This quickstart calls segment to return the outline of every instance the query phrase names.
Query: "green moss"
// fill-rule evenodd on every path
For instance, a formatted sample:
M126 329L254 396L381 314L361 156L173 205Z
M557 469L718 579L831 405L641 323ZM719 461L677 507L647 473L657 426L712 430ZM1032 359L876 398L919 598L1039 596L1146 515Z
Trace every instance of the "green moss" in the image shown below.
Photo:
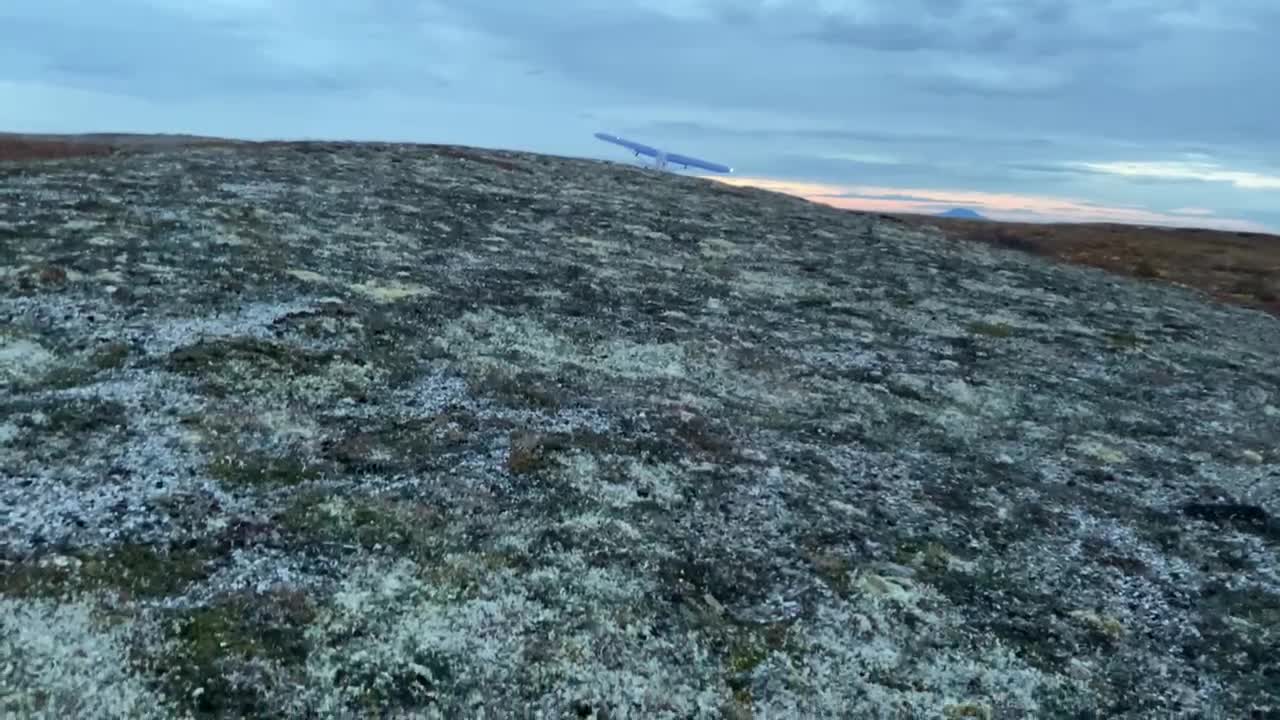
M924 540L906 540L898 544L895 553L895 562L902 565L912 567L934 573L940 573L945 571L949 568L951 555L943 544L934 541Z
M893 293L891 300L893 305L897 308L904 309L912 307L919 301L912 293L899 293Z
M722 716L728 720L751 720L754 716L753 709L754 698L749 688L744 687L732 690L731 698L722 709Z
M975 718L979 720L989 720L993 717L991 708L984 704L969 702L955 703L947 705L943 710L943 717L947 720L961 720L969 718Z
M277 590L266 594L241 594L225 597L211 605L176 612L169 631L172 644L164 657L151 659L151 666L159 669L161 684L174 699L197 717L259 717L268 712L270 695L279 683L295 684L303 679L301 671L311 650L306 628L315 616L314 604L303 592L294 590ZM239 669L263 663L278 670L257 676L253 673L232 675Z
M371 715L385 716L390 708L419 708L431 702L431 698L436 689L454 681L454 673L450 661L444 654L428 650L416 650L398 671L389 674L375 669L363 669L349 674L340 671L334 680L347 687L360 689L359 705Z
M128 344L123 342L113 342L100 347L91 357L91 364L99 370L106 370L117 369L124 366L130 354L130 348Z
M1128 350L1140 348L1146 344L1144 340L1137 335L1131 332L1120 332L1118 333L1108 333L1106 337L1111 348L1117 350Z
M346 498L312 494L296 497L276 519L285 533L297 544L311 546L316 544L358 547L368 549L380 548L401 556L416 557L428 554L435 545L442 519L433 508L416 502L369 498Z
M249 337L207 340L173 351L161 364L167 370L193 377L201 382L206 393L219 397L245 392L282 392L288 395L299 393L320 393L325 396L343 395L360 397L364 390L358 378L333 377L320 379L318 384L310 382L317 376L324 374L332 364L344 361L363 368L364 361L339 352L309 351L291 345Z
M547 447L545 436L535 433L517 432L512 434L506 463L507 471L515 475L527 475L536 473L548 466L551 458L550 448Z
M1183 650L1201 656L1205 665L1214 669L1216 676L1230 678L1240 691L1262 703L1280 703L1280 686L1273 681L1276 668L1275 648L1280 636L1280 596L1258 587L1229 588L1222 584L1210 582L1201 589L1198 601L1203 611L1196 627L1200 637L1186 643Z
M971 334L997 338L1007 338L1012 336L1013 332L1013 328L1007 324L1001 323L974 322L969 324L967 329Z
M0 596L19 597L57 597L74 586L70 580L71 570L54 566L44 566L31 562L24 562L7 567L0 575Z
M1091 647L1086 643L1094 640L1085 629L1072 622L1061 620L1073 609L1064 605L1061 597L1037 591L1034 586L1013 577L999 561L985 560L978 566L968 570L951 568L937 572L923 571L920 579L958 607L999 607L1000 611L985 617L975 617L970 623L973 631L986 634L997 639L1031 666L1045 673L1062 674L1071 658L1099 649L1111 652L1108 646Z
M285 369L299 371L305 370L309 364L306 360L306 354L286 345L249 337L214 340L203 340L195 344L175 350L168 357L167 365L169 370L187 375L203 375L216 365L238 360L255 367Z
M349 473L411 473L432 470L448 469L454 453L466 447L479 425L475 417L464 411L450 411L430 418L396 419L363 427L325 444L322 451L323 458L333 462L338 470Z
M208 549L170 549L132 543L118 546L99 552L81 552L65 555L57 562L47 561L43 563L32 561L21 564L0 575L0 595L58 597L82 592L104 590L119 592L135 598L155 598L172 596L182 592L192 583L207 576L211 554Z
M493 574L506 569L518 567L521 562L520 558L506 553L485 551L483 552L471 552L451 558L448 562L429 564L423 568L423 578L425 583L442 591L454 602L477 598Z
M816 294L801 296L795 300L794 306L798 311L803 311L815 309L826 310L832 305L832 299L828 296Z
M46 372L40 382L40 386L49 390L62 390L80 387L91 383L96 373L96 368L76 364L70 361L57 363Z
M191 583L207 576L206 566L210 560L211 551L205 548L164 550L141 544L125 544L105 558L97 558L87 562L82 570L83 575L103 583L110 583L137 596L160 597L172 595L182 591Z
M834 554L822 552L811 552L808 558L813 565L816 573L839 597L847 597L852 589L850 572L852 568L847 558Z
M1161 270L1154 265L1149 258L1140 258L1134 265L1131 271L1135 277L1149 279L1154 278L1158 278L1162 276Z
M732 454L734 447L728 432L712 421L703 416L691 413L672 419L670 431L674 437L687 451L716 458L725 459Z
M1224 607L1230 607L1232 615L1261 628L1268 628L1274 631L1280 631L1280 596L1258 588L1248 588L1234 591L1227 591L1221 601Z
M230 606L216 606L194 610L181 624L178 636L184 643L188 657L203 665L212 665L217 659L230 655L256 655L259 645L254 635L243 632L239 610Z
M188 655L200 660L209 661L228 655L237 655L243 658L271 659L286 665L300 665L305 662L309 649L305 633L306 626L314 616L314 607L303 593L295 591L280 591L262 597L244 596L216 605L197 609L180 624L178 636L185 644ZM260 624L255 620L273 620L271 624Z
M739 626L727 626L720 629L718 644L723 648L722 662L724 679L732 695L724 709L728 718L751 718L754 699L751 690L753 672L775 652L785 653L794 656L802 651L790 638L790 624L785 622L761 625Z
M46 428L50 432L66 436L75 436L102 431L113 430L126 426L128 422L127 410L123 404L114 401L92 400L70 402L56 406L47 413L48 419Z
M515 407L551 411L559 409L564 400L564 393L558 387L542 376L528 371L513 373L497 368L490 367L473 375L467 383L475 395L493 397L503 403Z
M731 646L726 661L726 669L734 675L749 674L765 660L771 652L771 648L760 638L753 634L749 634L740 639Z

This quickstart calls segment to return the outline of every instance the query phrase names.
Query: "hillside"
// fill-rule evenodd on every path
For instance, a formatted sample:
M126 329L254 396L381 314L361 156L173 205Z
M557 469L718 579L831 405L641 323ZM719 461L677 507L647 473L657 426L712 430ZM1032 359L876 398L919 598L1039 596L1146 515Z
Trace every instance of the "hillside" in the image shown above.
M1022 223L992 220L984 216L958 217L943 215L900 214L893 217L914 227L937 227L952 241L977 242L1029 252L1071 263L1100 268L1114 273L1199 289L1218 300L1261 310L1280 316L1280 236L1196 228L1149 227L1103 223ZM0 162L144 152L177 147L245 145L244 141L185 134L157 135L121 133L97 133L78 135L0 133Z
M23 717L204 717L767 718L1276 717L1280 710L1280 367L1280 322L1166 283L1144 282L981 243L950 241L902 220L841 211L782 195L598 162L451 147L312 143L171 148L0 166L0 711Z
M976 242L1025 251L1075 264L1100 268L1118 274L1199 289L1216 299L1265 311L1280 317L1280 236L1206 229L1141 226L1107 223L1049 223L981 222L921 215L900 215L900 219L916 227L935 226L953 241Z

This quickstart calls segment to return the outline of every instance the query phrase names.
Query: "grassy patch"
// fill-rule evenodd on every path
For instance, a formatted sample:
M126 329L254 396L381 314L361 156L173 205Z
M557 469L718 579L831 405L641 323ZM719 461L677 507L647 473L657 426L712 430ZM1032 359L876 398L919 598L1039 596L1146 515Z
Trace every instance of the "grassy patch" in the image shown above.
M405 662L398 668L389 673L379 669L361 668L349 673L339 672L338 680L347 687L360 689L358 707L371 714L381 714L392 708L420 708L431 704L434 691L441 686L446 686L454 680L453 665L448 657L439 652L419 650L404 658Z
M807 554L816 574L829 586L833 592L842 597L848 597L852 590L851 576L852 566L847 558L833 553L817 551Z
M199 718L234 717L262 717L271 710L270 694L303 681L302 669L312 648L305 629L315 616L315 606L303 591L277 590L265 594L244 593L225 597L210 605L176 612L170 626L172 645L166 656L153 660L153 666L160 668L160 683L173 699Z
M26 561L0 574L0 594L21 597L59 597L92 591L107 590L138 598L162 598L181 593L192 583L207 577L209 563L213 559L209 550L202 548L186 549L157 547L149 545L130 543L95 552L84 551Z
M969 324L967 328L969 332L974 335L980 335L995 338L1010 338L1013 334L1013 329L1010 325L1003 323L993 323L978 321Z
M1109 347L1115 350L1132 350L1140 348L1146 344L1144 340L1133 332L1118 332L1116 333L1108 333L1106 337L1108 342Z
M550 460L554 451L559 448L559 444L555 442L548 436L538 433L518 432L511 435L510 444L506 465L508 472L517 475L532 474L546 467Z
M372 473L416 472L431 469L442 469L456 453L466 449L479 427L479 422L472 414L460 409L451 409L428 418L395 419L343 434L321 444L321 455L327 461L333 462L340 471L357 474Z
M81 387L90 383L96 372L91 368L69 363L59 363L45 374L40 383L41 387L47 390L63 390Z
M167 370L187 375L202 376L221 365L237 360L242 361L252 367L267 370L274 369L303 372L310 368L315 360L309 361L305 354L282 344L249 337L214 340L202 340L195 344L175 350L167 358Z
M47 413L46 431L66 437L75 437L97 432L118 430L128 425L128 415L125 406L119 402L99 400L71 401L57 406Z
M214 459L207 467L210 475L229 487L294 486L318 479L323 476L323 467L293 456L276 456L263 452L244 452L222 455Z
M980 567L969 569L922 570L918 577L959 607L975 608L998 607L1000 611L971 617L970 624L974 630L994 637L1034 668L1053 674L1061 674L1073 658L1094 651L1114 652L1112 640L1094 632L1092 626L1068 615L1074 609L1063 606L1061 598L1035 591L1030 585L1011 577L994 562L984 562Z
M1160 278L1164 276L1164 272L1159 268L1148 258L1140 258L1133 266L1129 272L1136 278L1150 279Z
M757 626L738 627L731 629L725 645L723 660L725 681L732 693L731 704L737 706L731 709L738 714L749 712L754 700L751 689L753 673L775 652L787 653L797 651L790 641L789 623L773 623Z
M554 412L560 408L565 399L563 390L539 374L526 371L512 372L496 367L488 367L476 373L468 384L476 396L494 397L505 404L515 407Z
M1200 637L1185 643L1180 652L1185 656L1197 657L1215 670L1215 675L1232 679L1238 692L1254 699L1259 705L1280 703L1280 659L1274 651L1280 640L1280 596L1258 587L1231 589L1219 583L1207 583L1200 593L1199 603L1205 608L1197 625Z
M119 369L125 365L131 352L129 345L123 342L112 342L104 345L96 350L90 358L90 363L99 370L106 370Z
M194 378L202 383L205 392L216 397L240 394L248 395L268 393L307 403L325 402L340 397L366 398L370 383L380 374L363 359L341 352L309 351L286 344L249 337L204 340L172 352L163 362L164 369Z
M900 564L924 570L928 572L939 573L949 569L951 556L943 544L933 541L923 541L909 540L898 543L895 554L895 561Z
M444 519L436 508L417 502L375 498L331 496L315 493L296 497L276 519L288 537L300 545L308 547L331 546L371 549L379 548L403 556L414 557L428 554L435 545Z

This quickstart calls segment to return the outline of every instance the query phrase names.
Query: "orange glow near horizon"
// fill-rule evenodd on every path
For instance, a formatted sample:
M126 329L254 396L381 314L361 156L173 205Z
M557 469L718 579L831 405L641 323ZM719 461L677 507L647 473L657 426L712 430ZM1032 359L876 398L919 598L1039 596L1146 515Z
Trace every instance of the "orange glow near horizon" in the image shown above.
M756 177L732 177L714 176L709 178L732 186L748 186L798 196L810 201L850 210L891 213L935 214L956 207L974 210L994 220L1026 222L1106 222L1126 224L1213 228L1222 230L1272 233L1276 230L1253 221L1215 216L1212 211L1201 208L1182 208L1166 213L1148 210L1137 206L1103 205L1075 199L1029 194L991 193L977 191L901 188L861 185L840 185Z

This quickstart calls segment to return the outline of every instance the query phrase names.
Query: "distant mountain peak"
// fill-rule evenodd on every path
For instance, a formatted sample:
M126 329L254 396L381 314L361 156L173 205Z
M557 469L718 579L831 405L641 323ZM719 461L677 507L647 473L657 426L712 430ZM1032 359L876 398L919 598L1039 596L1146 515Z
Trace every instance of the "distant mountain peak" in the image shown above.
M975 219L986 219L985 216L971 209L965 208L953 208L937 214L940 217L960 218Z

